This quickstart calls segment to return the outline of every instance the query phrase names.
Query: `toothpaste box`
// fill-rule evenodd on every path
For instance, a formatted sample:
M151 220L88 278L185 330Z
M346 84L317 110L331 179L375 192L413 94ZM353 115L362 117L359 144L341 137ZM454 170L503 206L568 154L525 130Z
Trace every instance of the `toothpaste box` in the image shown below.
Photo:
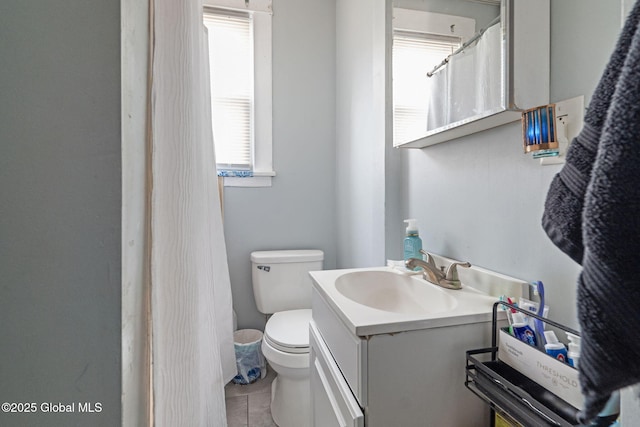
M581 409L584 403L578 380L578 371L569 365L561 362L556 359L521 341L511 335L502 328L499 335L498 358L502 361L528 377L576 408Z

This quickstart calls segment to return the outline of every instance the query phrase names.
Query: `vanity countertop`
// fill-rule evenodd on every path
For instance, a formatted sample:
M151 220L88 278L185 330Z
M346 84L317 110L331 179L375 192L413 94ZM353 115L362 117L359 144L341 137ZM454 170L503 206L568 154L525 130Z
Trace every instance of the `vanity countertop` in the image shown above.
M491 321L493 304L498 300L499 295L505 294L511 296L527 296L528 292L527 282L477 267L473 266L469 269L458 269L463 288L459 290L451 290L437 287L438 291L448 293L456 302L455 307L449 310L432 313L402 313L377 309L357 302L347 297L336 288L336 281L339 277L349 273L373 271L384 271L402 275L407 274L390 267L327 270L310 272L314 287L352 333L358 336L367 336L381 334L390 334L407 331ZM414 275L415 280L423 282L424 286L437 286L423 280L420 275ZM502 317L505 313L499 313Z

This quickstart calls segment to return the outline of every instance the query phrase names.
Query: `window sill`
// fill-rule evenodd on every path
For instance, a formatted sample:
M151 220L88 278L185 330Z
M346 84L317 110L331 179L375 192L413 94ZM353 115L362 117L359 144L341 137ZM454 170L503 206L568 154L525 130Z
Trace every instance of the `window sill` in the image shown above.
M272 184L272 178L277 174L273 171L268 171L266 172L254 172L253 177L223 177L223 185L226 187L270 187Z

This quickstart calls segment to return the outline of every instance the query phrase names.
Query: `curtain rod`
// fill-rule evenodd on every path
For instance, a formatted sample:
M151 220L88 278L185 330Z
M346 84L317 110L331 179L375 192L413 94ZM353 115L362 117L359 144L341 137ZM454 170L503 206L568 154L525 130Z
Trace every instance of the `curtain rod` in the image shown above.
M459 48L445 58L441 63L437 65L429 72L426 73L427 77L432 77L436 71L445 65L449 62L450 58L461 52L481 37L485 32L489 28L500 21L500 15L491 21L487 26L479 31Z

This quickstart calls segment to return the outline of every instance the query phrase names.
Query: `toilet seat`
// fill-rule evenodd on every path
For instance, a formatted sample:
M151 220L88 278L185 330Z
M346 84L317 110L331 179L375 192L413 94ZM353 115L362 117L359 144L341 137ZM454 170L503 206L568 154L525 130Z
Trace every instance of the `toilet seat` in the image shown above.
M265 327L264 340L271 346L276 349L286 353L300 354L309 353L309 323L311 320L311 309L300 309L296 310L291 310L274 313L268 321Z

